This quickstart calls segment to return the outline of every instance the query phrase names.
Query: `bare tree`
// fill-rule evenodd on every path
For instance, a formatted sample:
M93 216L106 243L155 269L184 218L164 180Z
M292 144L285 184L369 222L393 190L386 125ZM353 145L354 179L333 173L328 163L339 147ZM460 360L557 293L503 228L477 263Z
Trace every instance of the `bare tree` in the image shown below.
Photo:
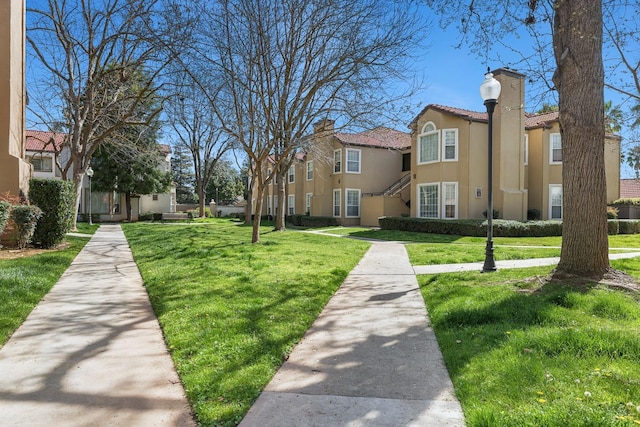
M36 60L41 71L39 84L31 87L30 97L38 100L31 112L42 124L63 130L67 137L62 150L67 154L59 165L64 179L73 179L76 189L76 211L79 205L82 181L92 156L99 146L122 128L134 125L149 125L160 112L161 102L151 102L157 98L161 87L155 82L166 59L160 56L157 41L157 34L151 26L158 1L108 0L99 1L81 0L48 0L42 8L28 8L27 42L30 54ZM146 114L143 123L136 111L143 105L155 105L156 109ZM143 73L150 77L142 84L130 84L135 76Z
M198 35L193 44L195 52L188 62L201 61L200 70L207 70L215 75L216 84L205 86L224 129L243 148L251 165L252 177L249 185L256 190L252 242L259 241L260 215L265 188L276 174L280 174L279 184L283 182L292 154L302 146L314 123L330 118L345 126L355 123L364 124L366 118L395 113L389 108L392 97L384 84L393 78L406 77L409 55L425 38L420 18L411 6L393 1L365 0L356 2L345 0L220 0L204 2L196 7L191 1L185 8L198 8L201 14ZM276 228L284 230L284 186L280 185L278 200L280 216ZM270 175L266 173L269 160L276 162Z
M233 142L227 134L223 133L209 102L198 86L191 84L183 84L177 98L170 101L166 110L169 124L175 133L179 144L189 150L192 158L196 193L199 199L199 216L205 218L206 188L214 173L216 165L226 152L233 148Z
M576 276L601 277L609 271L604 160L604 104L603 29L602 0L546 0L522 2L509 0L502 2L459 0L445 4L432 0L424 0L444 17L444 24L458 23L464 42L481 48L487 57L491 56L489 47L492 41L501 39L505 34L524 29L536 40L537 52L527 57L527 69L537 69L537 74L549 89L556 89L559 99L560 121L563 145L563 239L560 263L555 272L556 276ZM535 59L550 56L549 47L553 48L554 64Z

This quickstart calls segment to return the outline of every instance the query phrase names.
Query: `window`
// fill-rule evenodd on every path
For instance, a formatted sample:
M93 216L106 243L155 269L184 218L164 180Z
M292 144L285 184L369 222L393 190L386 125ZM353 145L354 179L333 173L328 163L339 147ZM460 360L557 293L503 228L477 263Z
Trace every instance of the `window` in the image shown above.
M295 195L289 195L288 198L288 214L290 215L294 215L295 213Z
M346 148L346 159L347 163L346 172L349 173L361 173L361 161L360 163L361 155L361 150L355 149L350 149Z
M439 202L439 186L436 182L432 184L424 184L418 185L418 217L425 218L438 218Z
M308 193L306 194L305 203L305 212L306 214L310 214L311 212L311 207L312 193Z
M53 172L53 163L51 157L41 157L35 158L35 157L31 159L31 163L34 167L34 171L39 172Z
M528 165L529 145L529 140L528 135L525 134L524 137L524 146L523 161L524 165Z
M333 216L336 217L340 217L341 215L341 190L339 189L334 189L333 192Z
M422 132L418 138L418 163L420 164L440 161L439 160L439 133L432 122L428 122L423 128Z
M158 201L159 197L158 198L158 194L153 194L152 196L152 200L154 201Z
M336 149L338 150L334 150L334 173L341 173L341 158L342 150L340 149Z
M271 196L267 196L267 215L271 215L272 209L272 198Z
M309 182L309 180L313 180L313 162L311 161L307 161L306 164L306 178Z
M278 213L278 196L276 195L273 196L274 202L273 200L274 206L274 214L277 215Z
M458 161L458 129L444 129L442 132L443 136L443 140L442 155L443 161Z
M442 182L443 204L443 212L442 217L446 219L457 219L458 187L458 182Z
M550 164L558 164L562 163L562 150L561 135L558 133L551 133L550 136Z
M549 185L549 218L555 220L562 220L562 208L563 202L562 185Z
M290 183L294 183L295 181L295 165L294 167L293 165L289 167L288 174L288 182Z
M346 217L360 217L360 189L346 189Z

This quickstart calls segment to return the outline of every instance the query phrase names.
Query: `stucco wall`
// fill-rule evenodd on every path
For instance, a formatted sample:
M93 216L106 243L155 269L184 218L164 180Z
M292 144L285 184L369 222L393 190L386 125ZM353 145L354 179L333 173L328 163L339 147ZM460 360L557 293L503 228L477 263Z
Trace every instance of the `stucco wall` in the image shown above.
M24 18L25 0L2 0L0 4L0 170L2 174L0 181L0 193L7 192L17 196L21 189L26 195L28 191L28 181L31 176L31 165L24 160L25 150L24 122L25 118L24 109L25 90L24 85L24 37L25 33Z

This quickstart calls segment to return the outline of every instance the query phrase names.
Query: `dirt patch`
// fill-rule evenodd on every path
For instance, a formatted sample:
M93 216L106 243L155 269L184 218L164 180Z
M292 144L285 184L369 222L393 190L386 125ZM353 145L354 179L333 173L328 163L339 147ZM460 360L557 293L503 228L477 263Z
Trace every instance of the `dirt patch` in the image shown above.
M43 253L54 252L68 247L68 243L64 243L54 248L50 249L32 248L19 249L15 248L4 247L0 248L0 260L6 260L29 257Z

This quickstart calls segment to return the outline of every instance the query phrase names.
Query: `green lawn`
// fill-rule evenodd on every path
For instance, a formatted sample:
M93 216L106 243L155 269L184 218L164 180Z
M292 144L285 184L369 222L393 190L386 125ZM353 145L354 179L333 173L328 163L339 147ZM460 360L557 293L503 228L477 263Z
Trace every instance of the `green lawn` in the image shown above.
M54 285L62 274L69 266L77 254L88 241L88 239L68 236L65 240L70 244L67 248L40 254L29 257L6 260L0 260L0 346L4 344L38 303Z
M128 224L122 225L132 249L188 397L202 425L235 425L239 422L291 350L311 325L327 302L369 247L368 242L295 232L271 232L265 227L259 244L250 244L251 228L237 225L227 220L217 219L208 224L189 227L182 226L146 224Z
M538 278L546 276L552 268L504 270L489 274L467 273L419 276L419 281L439 343L469 426L626 426L640 424L640 308L638 296L597 286L581 289L565 285L541 284ZM614 266L640 277L640 260L614 261Z

